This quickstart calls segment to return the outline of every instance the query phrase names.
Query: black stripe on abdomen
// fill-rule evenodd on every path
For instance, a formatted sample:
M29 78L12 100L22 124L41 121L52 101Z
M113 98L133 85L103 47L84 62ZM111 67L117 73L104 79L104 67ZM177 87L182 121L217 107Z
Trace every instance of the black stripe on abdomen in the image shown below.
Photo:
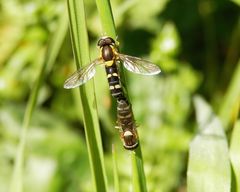
M117 67L116 64L112 64L111 66L106 66L105 68L107 75L108 79L109 87L111 94L113 97L118 99L120 98L124 98L123 90L122 89L119 78L118 73Z

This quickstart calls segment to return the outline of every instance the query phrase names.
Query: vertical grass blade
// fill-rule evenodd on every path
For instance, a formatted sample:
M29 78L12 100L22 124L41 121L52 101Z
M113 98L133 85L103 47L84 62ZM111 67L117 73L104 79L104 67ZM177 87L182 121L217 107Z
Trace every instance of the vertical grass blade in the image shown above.
M188 192L230 192L231 184L231 171L228 150L227 140L224 131L223 127L220 121L213 113L210 107L203 99L199 97L195 97L194 102L199 130L199 132L192 141L190 145L189 159L187 175L187 186Z
M67 12L66 11L60 19L59 27L53 37L46 51L46 54L39 74L37 80L31 93L30 98L28 101L26 109L24 116L23 124L20 137L20 141L18 146L17 153L15 159L14 169L9 191L12 192L22 192L23 190L23 173L24 159L27 133L29 126L33 113L36 103L39 91L40 88L44 78L46 75L46 71L47 67L52 66L55 61L55 60L63 42L66 35L68 26L66 16L67 16Z
M119 179L117 164L117 157L116 152L113 144L112 146L112 153L113 167L114 183L114 192L120 192Z
M236 192L240 192L240 146L240 119L237 121L236 121L232 134L231 139L230 152L230 156L233 170L234 174L235 183L235 187L234 191Z
M232 76L232 70L234 66L238 60L239 59L239 55L240 37L240 18L239 16L238 21L235 25L231 34L229 38L230 39L227 53L223 68L223 76L221 77L225 78L225 81L229 81L231 76Z
M132 151L132 163L133 169L132 167L133 173L133 184L134 190L135 192L142 191L147 191L146 181L145 176L143 162L140 144L139 144L138 148L134 151ZM114 38L116 37L116 32L114 22L114 20L111 8L110 1L108 0L96 0L96 2L98 9L103 30L105 34ZM124 73L121 66L120 69L121 81L124 86L125 84L126 86ZM125 87L125 95L128 99L127 87Z
M147 192L146 178L145 177L144 171L142 154L140 144L139 142L139 145L135 152L132 152L132 161L133 179L133 191L136 192Z
M85 131L89 157L91 170L93 178L93 184L95 188L95 191L107 191L107 187L106 175L104 167L103 158L103 152L100 132L98 118L96 103L93 80L84 85L80 87L80 95L82 106L80 106L82 111ZM74 55L75 60L77 67L89 64L90 63L89 48L88 39L85 16L84 4L83 0L68 0L68 4L70 24L72 43Z
M108 0L96 0L96 3L100 17L100 19L102 27L103 35L109 36L113 38L116 38L117 36L116 27L115 29L115 24L111 7L110 1ZM121 66L118 68L120 69L121 81L123 85L126 85L126 79L124 73L123 67ZM127 92L127 87L125 87L126 95L124 95L128 98L129 98Z
M114 21L112 12L110 2L109 0L96 0L96 3L100 17L101 22L104 35L110 36L114 38L116 37L116 33Z
M226 128L233 122L234 122L237 117L238 112L239 114L240 98L240 60L239 60L234 73L229 87L226 94L223 102L220 109L220 117L222 121L225 128Z

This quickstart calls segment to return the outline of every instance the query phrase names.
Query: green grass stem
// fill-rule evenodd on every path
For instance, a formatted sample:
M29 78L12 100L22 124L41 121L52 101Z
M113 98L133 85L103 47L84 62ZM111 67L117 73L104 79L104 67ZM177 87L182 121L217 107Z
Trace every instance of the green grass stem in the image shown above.
M103 152L100 132L98 118L94 87L94 83L92 79L91 81L80 87L81 107L82 112L87 145L88 149L88 153L90 162L91 171L93 178L93 183L95 190L100 192L107 191L107 181L106 176L103 159ZM68 4L70 24L72 43L75 61L78 68L90 63L88 36L87 32L85 15L84 4L83 0L78 1L76 0L68 0Z
M220 118L221 119L224 126L224 128L229 128L230 125L233 124L237 117L239 112L240 102L240 60L239 60L234 73L231 81L227 91L219 112Z
M101 22L102 26L103 34L111 37L116 38L116 32L114 20L112 12L111 5L109 0L96 0L96 3L100 17Z
M143 164L144 166L142 155L140 144L140 142L139 141L139 145L137 149L133 152L132 153L132 163L133 181L133 191L136 192L147 192L146 177L145 179L144 169Z
M67 26L66 11L60 19L59 27L57 30L47 48L45 57L39 74L34 86L27 104L26 110L24 116L23 123L20 135L20 139L16 154L15 161L12 178L9 191L12 192L20 192L24 191L23 188L23 180L24 158L27 139L27 134L30 123L39 93L40 88L44 79L46 75L47 69L51 69L48 67L53 65L58 54L65 37L67 32L68 24Z
M114 183L114 192L120 192L119 177L118 171L117 160L117 155L113 144L112 146L112 153L113 167Z
M222 72L222 78L224 78L225 82L229 82L232 75L232 70L234 67L234 66L239 59L239 55L240 41L240 18L239 16L238 21L233 29L233 30L230 36L230 40L227 53Z
M132 154L132 158L133 182L134 190L135 192L142 191L147 191L146 181L145 176L143 162L140 144L137 150L131 152ZM111 7L110 2L109 0L96 0L97 5L104 34L105 35L112 36L110 37L116 38L116 31L114 23L114 20ZM126 86L124 73L121 66L120 69L121 81L124 86L125 84ZM129 98L127 90L127 87L123 87L125 88L125 95L128 99Z

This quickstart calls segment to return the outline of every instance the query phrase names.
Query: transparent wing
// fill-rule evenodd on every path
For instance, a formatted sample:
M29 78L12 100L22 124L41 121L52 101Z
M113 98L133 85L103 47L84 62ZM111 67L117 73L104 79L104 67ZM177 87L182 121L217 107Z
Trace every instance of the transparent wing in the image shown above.
M125 68L130 71L138 74L147 75L155 75L161 72L160 68L156 65L150 62L140 58L127 55L122 54L118 54L120 59L121 61L122 59Z
M99 58L95 60L90 64L82 68L81 68L72 74L64 83L64 87L65 89L69 89L77 87L85 83L92 78L95 74L95 66L103 63L102 59Z

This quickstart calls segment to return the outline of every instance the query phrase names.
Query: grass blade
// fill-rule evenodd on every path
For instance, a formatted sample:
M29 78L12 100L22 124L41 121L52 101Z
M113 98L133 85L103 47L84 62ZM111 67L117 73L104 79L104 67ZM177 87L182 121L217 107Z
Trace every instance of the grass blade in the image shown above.
M108 0L96 0L96 3L100 17L101 22L102 26L102 30L104 35L109 36L113 38L116 38L117 36L115 25L115 24L111 7L110 1ZM119 70L120 68L119 72L121 77L121 81L122 85L126 85L126 79L124 73L123 67L120 64ZM125 95L128 99L127 87L124 87L125 93Z
M99 13L102 26L104 36L105 35L110 36L114 38L116 37L116 33L114 21L112 12L110 2L109 0L96 0L96 2L98 10Z
M237 117L239 112L240 102L240 60L239 60L235 71L229 87L226 94L222 106L221 104L220 113L220 117L222 121L225 128L229 127L229 125L233 122L234 122Z
M146 181L145 176L143 162L140 144L139 144L138 148L134 151L130 152L132 153L132 163L133 169L132 167L133 173L133 184L134 190L135 192L142 191L147 191ZM116 33L113 16L110 3L109 0L96 0L96 2L98 9L104 34L112 37L116 37ZM124 86L125 84L126 86L124 73L121 66L120 69L121 81ZM127 87L124 87L125 91L125 95L128 99Z
M22 192L23 190L23 180L22 182L23 172L24 158L26 143L26 139L27 133L36 103L39 91L40 88L44 78L45 78L46 74L47 66L49 70L53 63L54 63L66 35L68 24L67 26L66 11L60 19L60 22L59 27L53 37L46 51L45 59L44 59L42 67L30 96L30 98L28 101L26 109L24 116L23 124L20 137L20 141L18 146L17 153L15 159L15 163L14 167L13 174L10 186L10 192Z
M227 139L226 138L223 127L220 121L213 113L210 107L203 99L199 97L195 97L194 102L196 110L197 121L198 121L199 132L190 144L189 161L187 175L187 184L188 192L230 192L231 180L231 172L228 151ZM221 156L221 160L219 159Z
M232 134L231 139L230 152L230 156L233 170L234 174L235 182L235 187L234 191L239 192L240 192L240 158L240 147L239 149L240 143L240 119L237 121L236 121Z
M107 187L106 175L104 167L103 158L103 152L100 132L98 118L96 103L93 81L89 81L86 85L80 87L80 96L82 105L81 108L82 111L86 138L91 169L95 191L107 191ZM77 67L88 64L90 63L89 48L87 31L86 24L85 15L84 4L83 0L78 1L76 0L68 0L68 4L70 24L72 43L75 60Z
M133 179L133 191L136 192L147 192L146 178L145 177L144 171L142 154L140 144L139 142L139 145L135 152L132 152L132 161Z
M114 192L120 192L119 179L117 164L117 157L116 152L113 144L112 146L112 153L113 167L114 183Z

